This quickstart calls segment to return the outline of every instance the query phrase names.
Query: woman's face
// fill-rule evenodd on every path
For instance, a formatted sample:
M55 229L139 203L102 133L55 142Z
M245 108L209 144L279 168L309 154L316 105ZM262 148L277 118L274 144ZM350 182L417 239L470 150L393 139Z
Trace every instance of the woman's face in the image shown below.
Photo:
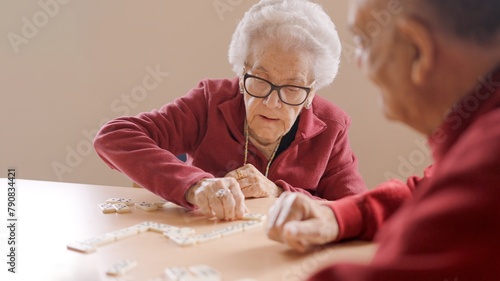
M246 73L265 79L277 86L284 85L292 85L306 87L310 87L314 80L312 70L312 61L309 55L295 51L285 51L277 44L268 44L258 52L254 53L246 63ZM267 98L257 98L245 93L244 98L246 110L246 116L249 128L249 132L251 137L263 145L271 144L275 142L290 130L301 110L308 101L312 102L314 94L313 89L304 103L298 106L293 106L285 104L280 100L276 91L273 91ZM243 77L240 83L243 84Z

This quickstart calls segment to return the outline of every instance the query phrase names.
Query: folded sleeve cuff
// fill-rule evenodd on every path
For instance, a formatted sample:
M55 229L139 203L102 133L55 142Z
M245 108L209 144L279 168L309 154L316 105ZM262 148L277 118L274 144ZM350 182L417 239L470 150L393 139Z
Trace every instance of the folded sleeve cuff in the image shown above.
M331 208L335 215L339 228L339 235L335 241L345 240L346 239L358 237L361 235L363 222L362 214L358 206L356 198L358 196L350 196L352 197L347 197L340 200L330 202L326 205Z

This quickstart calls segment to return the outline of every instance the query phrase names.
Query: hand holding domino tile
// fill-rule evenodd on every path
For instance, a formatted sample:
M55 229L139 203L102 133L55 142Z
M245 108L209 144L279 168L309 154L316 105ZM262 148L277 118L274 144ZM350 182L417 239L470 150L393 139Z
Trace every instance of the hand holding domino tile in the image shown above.
M186 193L186 200L191 204L198 207L203 214L209 218L215 217L228 220L241 219L247 209L244 202L245 198L238 183L234 178L227 177L225 178L209 178L200 180L199 182L189 188Z
M237 180L240 187L246 199L247 198L277 197L283 192L283 189L270 180L256 168L251 164L245 164L245 165L226 174L226 177L231 177Z

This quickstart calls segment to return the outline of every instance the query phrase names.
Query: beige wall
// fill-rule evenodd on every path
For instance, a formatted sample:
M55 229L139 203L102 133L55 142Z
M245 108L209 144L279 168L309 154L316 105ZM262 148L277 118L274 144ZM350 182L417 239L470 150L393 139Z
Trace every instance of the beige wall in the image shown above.
M0 6L0 78L2 105L0 111L0 178L8 167L16 167L20 178L113 185L132 185L126 177L108 168L91 149L90 140L104 121L125 114L130 115L157 108L183 94L201 79L208 77L234 77L226 56L229 41L238 21L246 10L256 1L229 0L165 1L141 1L109 0L105 1L61 0L40 0L36 1L1 1ZM352 60L352 42L346 28L347 1L319 0L336 23L345 48L339 76L332 87L322 90L319 94L340 105L352 116L353 123L350 135L353 148L359 158L361 171L370 187L383 181L387 174L404 177L413 172L419 173L428 162L426 149L421 144L422 138L400 125L385 121L377 106L377 92L356 68Z

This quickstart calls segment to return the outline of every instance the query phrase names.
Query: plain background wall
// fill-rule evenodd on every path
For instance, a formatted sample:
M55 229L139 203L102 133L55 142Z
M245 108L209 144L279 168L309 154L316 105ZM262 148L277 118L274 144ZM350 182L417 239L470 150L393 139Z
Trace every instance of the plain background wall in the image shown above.
M19 178L43 180L130 186L132 181L119 173L108 168L97 156L91 147L91 140L104 121L123 115L132 115L157 108L183 94L204 78L235 77L227 60L227 50L233 31L245 11L257 1L230 0L154 1L109 0L105 1L61 0L42 0L38 1L0 1L0 8L0 88L2 100L0 111L0 177L6 177L8 166L17 168ZM379 110L377 89L373 87L356 67L353 57L352 39L346 28L348 1L319 0L336 24L344 47L340 73L331 87L321 90L318 94L341 106L350 114L353 120L350 135L352 147L359 159L361 171L370 188L389 177L405 178L411 174L419 174L429 162L429 153L425 145L425 139L399 124L386 121Z

